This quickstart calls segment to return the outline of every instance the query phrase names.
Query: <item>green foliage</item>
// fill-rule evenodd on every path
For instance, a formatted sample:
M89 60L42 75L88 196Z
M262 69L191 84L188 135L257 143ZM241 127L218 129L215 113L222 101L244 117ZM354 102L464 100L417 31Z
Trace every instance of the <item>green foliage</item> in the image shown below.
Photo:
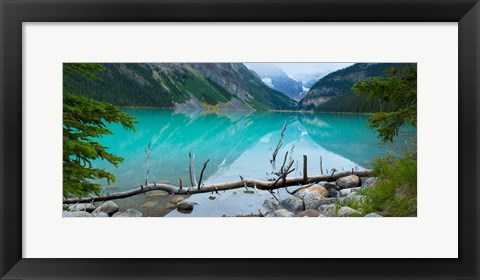
M381 111L384 112L389 112L395 109L394 105L378 99L369 99L364 95L359 95L348 93L339 96L331 99L326 102L319 105L315 108L315 111L320 112L338 112L361 113L373 113Z
M373 169L377 175L378 179L374 188L364 188L358 193L367 197L364 203L358 204L353 202L348 206L361 210L361 216L374 212L384 216L395 216L400 217L413 216L417 216L417 161L413 154L407 154L402 157L397 157L390 151L386 156L377 158L373 162Z
M409 125L415 128L417 119L416 115L417 107L417 72L415 64L410 64L401 68L392 68L388 70L389 77L376 77L360 82L355 83L352 88L357 94L364 94L369 100L377 99L388 103L395 107L395 111L389 112L379 112L373 115L369 120L369 126L377 131L383 142L392 142L394 136L398 135L399 129L404 125Z
M116 166L124 160L122 158L107 152L108 148L98 143L95 139L112 133L105 125L109 123L119 123L126 129L134 130L134 126L135 122L133 117L121 111L115 106L107 103L96 101L78 94L74 86L67 81L78 81L82 79L89 79L99 82L96 72L104 70L101 64L75 64L65 63L63 67L64 73L63 118L63 192L64 196L79 196L92 193L99 194L100 189L98 184L93 183L91 180L104 178L108 181L114 181L115 177L110 173L92 166L92 161L98 159L106 160Z

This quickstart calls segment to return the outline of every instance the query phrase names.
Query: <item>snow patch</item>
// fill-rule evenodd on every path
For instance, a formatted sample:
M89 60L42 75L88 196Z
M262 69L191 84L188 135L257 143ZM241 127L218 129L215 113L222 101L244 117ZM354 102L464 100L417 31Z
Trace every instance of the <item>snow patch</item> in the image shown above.
M262 78L261 80L268 86L271 88L274 88L272 81L272 79L270 78Z

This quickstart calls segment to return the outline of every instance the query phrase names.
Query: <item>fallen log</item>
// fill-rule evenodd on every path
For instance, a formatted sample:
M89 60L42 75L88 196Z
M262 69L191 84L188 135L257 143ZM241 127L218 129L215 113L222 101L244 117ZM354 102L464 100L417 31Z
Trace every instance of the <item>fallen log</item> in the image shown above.
M146 186L140 186L127 191L101 196L93 196L86 198L63 198L63 204L86 203L111 200L124 198L151 191L160 190L173 195L184 195L200 193L212 192L248 187L255 187L260 190L272 190L285 187L304 184L313 183L321 181L333 181L352 174L362 177L366 177L373 176L373 171L369 170L362 170L364 171L343 172L333 173L330 175L317 175L305 178L303 176L284 179L283 178L277 181L263 181L252 179L243 179L245 180L231 182L205 185L200 188L193 187L187 188L180 188L176 186L168 184L159 184L153 183Z

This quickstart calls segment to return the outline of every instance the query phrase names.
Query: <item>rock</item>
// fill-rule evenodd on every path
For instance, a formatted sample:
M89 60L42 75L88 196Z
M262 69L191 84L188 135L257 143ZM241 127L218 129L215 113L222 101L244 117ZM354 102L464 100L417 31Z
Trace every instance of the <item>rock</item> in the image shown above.
M364 183L363 183L361 187L364 188L370 188L374 189L377 183L377 177L371 177L367 179L366 179Z
M107 213L103 212L99 212L97 213L93 213L92 216L95 217L109 217L109 215Z
M118 212L119 208L114 202L110 201L106 201L98 207L93 211L94 213L103 212L107 213L110 217L111 216L117 212Z
M347 197L338 197L337 200L336 200L339 205L344 206L346 205L348 200Z
M359 185L360 181L359 177L355 175L348 175L350 176L343 177L336 180L336 185L341 189L357 187Z
M252 190L244 190L243 193L248 194L253 194L256 192Z
M147 202L145 203L140 207L144 208L148 208L155 207L158 203L158 201L153 201L151 202Z
M75 212L67 211L63 211L62 217L92 217L92 214L89 213L84 211L73 211Z
M359 189L360 191L360 187L356 187L358 188L352 188L342 189L339 191L339 195L342 197L347 196L358 191Z
M322 214L318 211L314 210L304 210L297 214L297 217L318 217Z
M124 212L116 212L116 213L112 215L112 217L116 217L122 214Z
M323 184L323 187L327 189L327 190L334 189L338 191L339 190L341 189L334 183L336 182L327 182Z
M211 195L207 198L209 198L209 200L214 200L216 197L217 196Z
M384 217L376 213L370 213L364 216L365 217Z
M114 217L142 217L143 215L143 213L135 209L129 209L124 212L118 215L114 215Z
M335 204L337 201L337 199L335 198L326 198L322 199L319 203L319 207L323 205Z
M171 203L177 204L178 203L186 199L182 196L175 196L171 199Z
M363 185L368 178L369 177L360 177L360 184Z
M356 210L349 207L343 206L338 210L338 214L337 212L338 217L351 217L355 215L355 214L359 214L360 212Z
M297 197L293 196L290 196L282 200L278 203L278 209L285 209L291 212L296 212L303 211L304 209L304 205L303 200Z
M160 192L158 193L152 193L147 195L146 197L149 198L162 198L168 196L168 193L164 192Z
M335 217L336 215L336 205L334 204L330 204L326 205L323 205L319 207L318 211L323 215L326 217Z
M173 209L176 208L176 205L175 205L171 203L166 203L165 206L165 208L169 209Z
M70 205L68 208L69 211L86 211L90 213L94 211L96 209L95 205L94 205L90 203L80 203L78 204Z
M294 214L285 209L278 209L280 210L275 210L275 211L267 215L266 217L294 217Z
M366 196L354 193L351 193L350 195L346 197L346 202L351 201L355 203L360 205L364 203L365 202L367 198Z
M325 198L329 197L329 193L327 189L322 186L315 184L310 187L303 189L302 189L297 192L309 193L313 193L324 197Z
M321 202L324 198L324 197L316 193L306 193L303 198L303 199L305 210L317 210L318 208L321 204Z
M177 204L177 208L179 209L186 210L191 210L195 207L193 206L199 204L199 203L188 199L184 199L186 200L183 200Z
M63 210L68 210L69 206L68 204L63 204Z
M259 210L261 216L265 217L266 216L277 209L277 202L272 198L270 198L265 200L262 206Z
M330 188L329 190L328 188L329 196L330 197L338 197L339 195L338 189L337 191L335 188Z
M351 192L351 190L349 189L341 189L338 193L340 197L344 197L348 196Z

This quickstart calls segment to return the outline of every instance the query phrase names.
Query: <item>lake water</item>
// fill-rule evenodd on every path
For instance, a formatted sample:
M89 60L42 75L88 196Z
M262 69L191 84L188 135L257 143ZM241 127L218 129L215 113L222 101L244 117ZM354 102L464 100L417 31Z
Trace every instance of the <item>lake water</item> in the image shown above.
M99 181L104 187L104 194L127 190L145 183L147 162L144 151L150 142L152 147L149 178L149 182L165 182L178 185L178 180L182 179L184 185L189 185L189 152L195 153L195 167L198 179L204 161L210 160L204 174L204 183L239 181L239 175L266 181L266 172L272 171L269 161L270 154L278 142L283 124L287 125L282 147L277 158L277 166L281 166L284 154L294 146L293 159L299 163L297 169L292 175L299 175L303 167L302 158L304 154L308 156L308 174L320 174L320 156L322 157L324 171L334 168L338 171L369 168L371 160L376 156L384 155L388 150L398 150L400 144L414 140L416 131L402 132L393 144L380 144L378 138L367 126L368 115L338 114L321 114L290 112L259 112L225 111L216 113L201 111L182 112L160 109L124 109L139 121L135 132L123 130L120 125L110 125L113 134L102 138L100 142L109 148L110 153L124 157L124 161L116 168L107 162L95 161L94 166L104 168L116 176L117 181L109 185L104 181ZM192 195L190 199L200 202L191 213L187 214L165 208L172 196L166 197L160 193L140 195L125 199L114 201L121 207L121 211L131 207L137 209L147 216L232 216L243 214L257 213L264 199L271 197L270 193L261 191L253 194L244 193L242 189L238 189L215 194L215 200L209 200L210 193Z

